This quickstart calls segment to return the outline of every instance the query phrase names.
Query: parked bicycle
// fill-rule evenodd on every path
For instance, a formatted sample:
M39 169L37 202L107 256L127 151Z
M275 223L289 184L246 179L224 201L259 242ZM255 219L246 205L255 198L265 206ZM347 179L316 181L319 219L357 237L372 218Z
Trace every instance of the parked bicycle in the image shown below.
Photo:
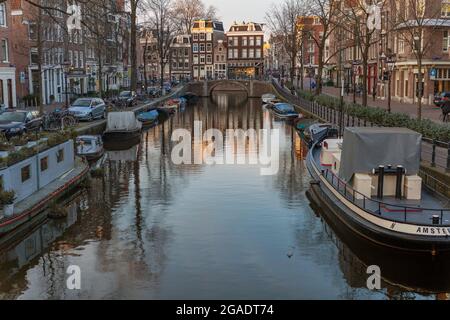
M47 131L55 131L68 128L73 127L77 125L78 121L74 116L70 114L68 110L63 110L57 109L52 112L45 114L43 118L43 129Z

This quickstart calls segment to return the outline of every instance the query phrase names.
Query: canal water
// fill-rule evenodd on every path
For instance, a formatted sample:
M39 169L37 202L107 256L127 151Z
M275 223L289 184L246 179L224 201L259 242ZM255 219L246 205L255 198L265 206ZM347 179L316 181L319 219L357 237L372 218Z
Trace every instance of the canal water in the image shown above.
M274 118L258 99L253 100L236 93L218 93L210 100L202 100L195 106L189 106L162 124L144 133L140 144L125 151L108 152L104 178L91 180L88 186L67 199L68 218L60 221L39 221L1 241L0 262L0 299L309 299L428 299L445 298L449 280L438 276L441 270L445 276L448 266L429 257L420 261L413 257L403 257L370 247L334 228L321 218L320 208L311 203L307 196L310 180L304 161L306 149L291 126ZM228 128L259 129L267 126L280 132L279 171L273 175L261 175L261 164L209 165L205 164L175 165L170 154L177 143L170 139L176 129L185 128L193 132L195 121L202 121L203 130L215 128L223 132ZM367 290L367 265L380 264L383 279L381 290ZM66 283L69 266L79 266L81 273L81 290L69 290ZM248 147L236 152L251 153ZM200 152L193 147L192 152Z

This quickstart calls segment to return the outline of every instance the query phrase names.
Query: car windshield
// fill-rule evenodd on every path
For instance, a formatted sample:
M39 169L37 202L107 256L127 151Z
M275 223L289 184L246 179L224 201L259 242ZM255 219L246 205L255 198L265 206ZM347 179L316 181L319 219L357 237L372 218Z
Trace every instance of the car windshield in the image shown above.
M5 112L0 115L0 121L5 122L24 122L26 117L26 113L24 112Z
M131 92L129 91L123 91L125 92L121 92L120 95L122 97L130 96L131 94Z
M89 107L91 105L91 101L93 100L87 99L77 99L73 104L73 106L82 107Z

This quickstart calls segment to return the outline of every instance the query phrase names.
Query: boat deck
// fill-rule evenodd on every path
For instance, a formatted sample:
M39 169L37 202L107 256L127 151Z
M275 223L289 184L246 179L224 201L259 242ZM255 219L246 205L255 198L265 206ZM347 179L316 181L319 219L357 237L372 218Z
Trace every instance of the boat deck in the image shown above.
M325 172L328 170L327 181L331 183L337 191L348 200L352 202L360 208L375 215L377 215L385 219L397 222L405 222L422 225L433 225L433 216L438 216L441 225L450 225L450 200L441 198L431 193L425 188L422 189L422 200L416 200L397 199L394 197L385 197L381 200L375 197L358 199L351 187L347 185L335 175L333 175L329 167L320 165L320 148L315 148L312 153L316 167Z

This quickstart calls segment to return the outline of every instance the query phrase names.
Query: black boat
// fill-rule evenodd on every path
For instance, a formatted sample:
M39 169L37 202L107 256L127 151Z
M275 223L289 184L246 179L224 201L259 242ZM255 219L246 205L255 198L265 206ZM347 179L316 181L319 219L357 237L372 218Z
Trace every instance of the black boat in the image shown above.
M341 224L349 230L371 241L384 246L408 251L436 253L442 251L450 251L450 210L447 202L423 188L419 176L421 135L413 131L402 128L346 128L343 139L333 138L315 142L307 155L307 167L312 177L311 191L334 222Z

